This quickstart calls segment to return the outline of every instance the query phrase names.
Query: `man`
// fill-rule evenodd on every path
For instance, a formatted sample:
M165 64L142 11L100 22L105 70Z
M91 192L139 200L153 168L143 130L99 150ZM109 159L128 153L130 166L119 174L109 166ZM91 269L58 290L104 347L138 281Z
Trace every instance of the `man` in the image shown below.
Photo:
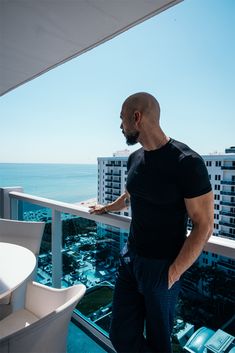
M107 205L97 205L91 208L91 213L100 214L110 211L116 211L125 208L127 201L130 200L132 215L128 244L121 254L114 294L110 338L117 352L171 352L171 342L170 338L173 326L174 310L180 287L180 279L182 275L194 262L199 256L213 229L213 195L205 164L199 155L184 144L166 136L160 126L160 108L156 99L148 93L137 93L125 99L121 112L121 128L128 144L140 143L143 147L130 155L127 166L128 172L126 192L115 201ZM186 237L188 215L193 225L191 233Z

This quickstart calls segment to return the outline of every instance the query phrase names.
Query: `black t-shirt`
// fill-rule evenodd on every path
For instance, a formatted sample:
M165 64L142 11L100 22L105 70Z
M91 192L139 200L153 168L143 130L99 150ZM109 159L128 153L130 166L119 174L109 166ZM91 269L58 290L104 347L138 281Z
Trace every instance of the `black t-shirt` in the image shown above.
M140 256L155 258L175 258L182 246L186 236L188 218L184 200L184 198L193 198L208 193L211 189L211 185L209 179L207 170L203 160L199 155L184 144L175 140L170 139L168 143L159 149L151 151L145 151L142 147L130 155L127 166L128 172L127 183L126 187L131 199L132 219L130 230L129 240L130 246L134 247Z

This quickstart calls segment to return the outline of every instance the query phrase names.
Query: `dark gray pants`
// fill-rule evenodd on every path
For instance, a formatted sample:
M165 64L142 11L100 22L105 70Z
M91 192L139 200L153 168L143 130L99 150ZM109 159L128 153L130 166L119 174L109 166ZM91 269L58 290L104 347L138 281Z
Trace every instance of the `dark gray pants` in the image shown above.
M171 260L151 259L138 256L135 252L129 252L121 256L120 265L117 275L113 301L111 329L110 330L110 338L113 345L117 352L122 353L131 352L135 353L140 352L171 352L171 340L170 338L173 326L174 312L176 302L180 287L179 281L174 284L172 288L168 291L168 271ZM144 323L146 323L146 333L144 336Z

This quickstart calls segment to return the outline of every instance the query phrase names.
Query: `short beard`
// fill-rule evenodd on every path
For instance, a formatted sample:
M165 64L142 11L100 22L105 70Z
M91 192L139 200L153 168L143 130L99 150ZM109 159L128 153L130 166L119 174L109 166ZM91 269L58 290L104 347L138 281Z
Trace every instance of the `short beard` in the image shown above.
M136 145L134 144L138 143L139 132L137 131L136 131L125 135L126 139L127 146L128 145Z

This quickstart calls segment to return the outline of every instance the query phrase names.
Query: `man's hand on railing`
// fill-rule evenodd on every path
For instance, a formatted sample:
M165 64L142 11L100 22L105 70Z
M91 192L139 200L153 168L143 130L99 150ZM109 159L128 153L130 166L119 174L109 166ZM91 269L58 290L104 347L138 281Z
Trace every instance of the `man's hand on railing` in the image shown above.
M107 205L103 205L98 204L90 206L89 207L89 212L92 214L96 214L98 215L106 213L109 211L108 208L108 206Z

